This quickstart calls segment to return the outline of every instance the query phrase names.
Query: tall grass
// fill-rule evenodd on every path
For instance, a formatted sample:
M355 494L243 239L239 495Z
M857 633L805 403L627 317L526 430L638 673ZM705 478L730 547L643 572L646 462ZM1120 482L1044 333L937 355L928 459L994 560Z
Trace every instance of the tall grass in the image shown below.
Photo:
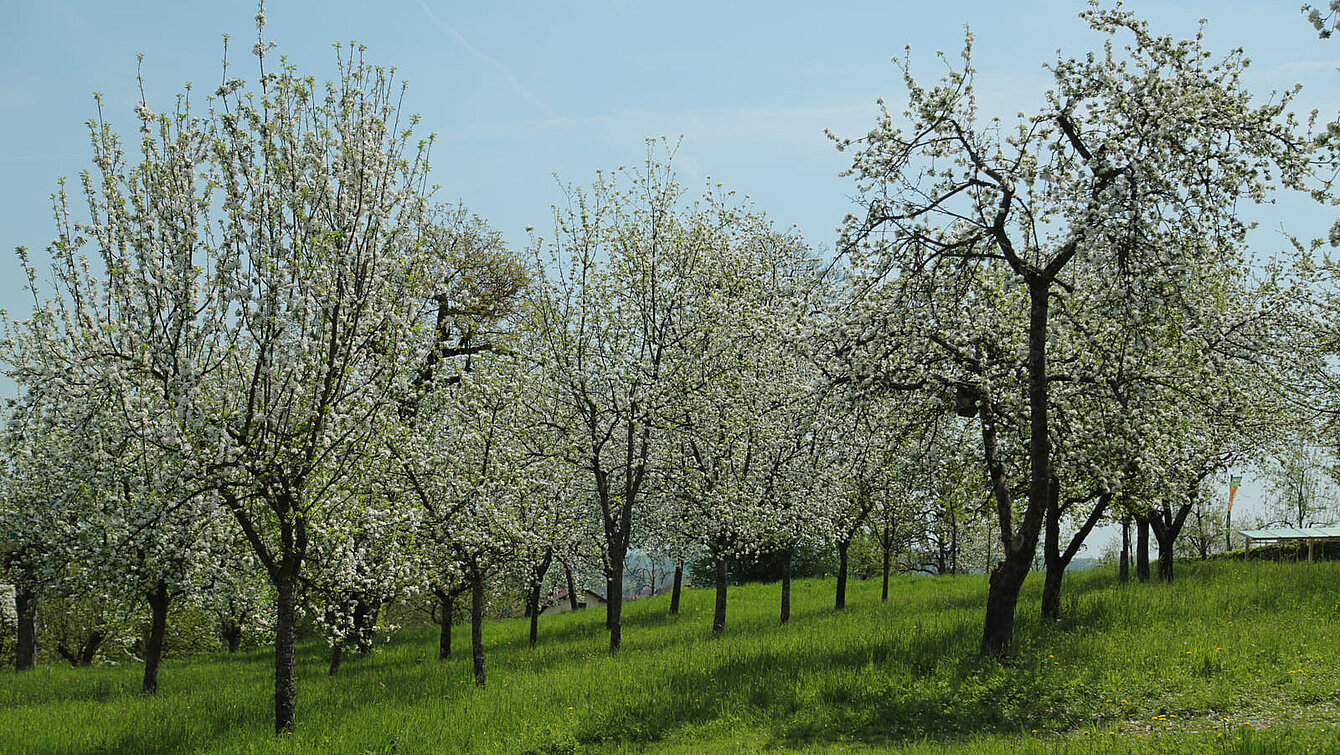
M1340 752L1340 564L1178 563L1177 583L1118 585L1108 570L1070 574L1061 622L1044 626L1037 617L1040 579L1029 579L1013 651L1001 661L976 657L986 582L981 576L898 579L885 606L879 603L877 582L851 584L847 610L833 612L831 580L796 582L791 624L778 626L776 584L733 588L726 632L710 637L711 591L688 591L679 617L667 616L664 596L627 605L623 652L611 658L599 609L542 617L540 647L529 649L525 620L492 622L486 628L490 685L475 689L469 666L468 632L457 632L453 660L436 660L436 636L426 631L402 633L368 657L348 659L337 677L327 677L325 650L317 643L300 648L298 732L279 740L272 735L271 658L267 652L165 663L158 697L140 696L138 667L44 668L22 674L0 672L0 750L16 752L396 752L753 751L768 748L838 751L902 749L926 752L1302 752Z

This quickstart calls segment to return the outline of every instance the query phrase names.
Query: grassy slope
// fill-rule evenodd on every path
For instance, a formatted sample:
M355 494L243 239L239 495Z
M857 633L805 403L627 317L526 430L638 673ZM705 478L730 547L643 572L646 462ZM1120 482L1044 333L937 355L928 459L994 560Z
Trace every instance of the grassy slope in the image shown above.
M1176 584L1117 585L1111 571L1070 574L1060 625L1042 627L1036 617L1040 579L1031 578L1025 589L1015 650L1003 663L975 658L985 586L983 577L896 580L889 605L879 605L877 582L854 583L846 612L831 611L832 581L799 581L791 626L776 625L776 584L733 589L726 634L710 638L711 592L689 591L680 617L667 617L664 596L629 604L623 654L608 657L601 610L542 618L540 648L529 650L523 619L488 624L490 687L474 689L469 667L468 631L456 631L455 659L438 662L435 634L401 633L372 657L348 659L338 678L326 677L324 649L305 645L299 657L299 731L294 737L276 741L271 731L271 657L265 652L165 664L156 699L138 695L139 667L45 668L21 675L0 671L0 750L20 752L311 751L353 752L714 750L751 751L767 748L854 751L906 748L916 751L1263 752L1340 751L1340 564L1179 564Z

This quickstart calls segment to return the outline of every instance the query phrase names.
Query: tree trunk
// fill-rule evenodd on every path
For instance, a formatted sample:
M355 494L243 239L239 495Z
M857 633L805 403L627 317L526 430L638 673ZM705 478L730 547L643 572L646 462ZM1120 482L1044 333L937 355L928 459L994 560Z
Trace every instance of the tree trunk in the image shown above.
M788 623L791 616L791 591L793 547L789 547L784 551L782 571L781 610L780 623L784 625Z
M56 650L73 668L86 667L91 665L102 642L105 638L104 630L95 628L89 632L83 643L73 650L62 643L58 643Z
M16 587L17 639L15 665L17 671L29 670L35 667L37 645L36 640L36 623L38 598L36 592L29 588Z
M331 646L331 656L327 675L336 676L341 665L344 652L344 644L343 640L338 640Z
M486 674L484 649L482 631L484 608L484 581L482 575L472 575L471 586L471 633L473 664L474 675L477 686L482 688L486 686Z
M279 567L275 586L277 591L275 634L275 729L277 734L291 734L296 728L296 714L295 644L297 569L295 565L285 563Z
M608 580L609 590L607 597L607 625L610 635L609 649L611 653L617 653L621 647L621 638L623 595L623 574L626 561L626 553L621 552L610 552L611 574Z
M1158 538L1159 549L1158 564L1158 573L1161 580L1170 583L1173 579L1174 554L1173 547L1175 537L1171 537L1166 539Z
M1175 542L1183 528L1187 516L1195 505L1195 489L1193 488L1189 502L1179 507L1175 515L1165 502L1162 512L1154 512L1148 521L1150 526L1159 545L1158 569L1160 578L1164 581L1171 582L1173 578L1173 567L1175 555L1174 548Z
M445 660L451 658L452 630L454 615L455 593L447 590L435 590L438 598L441 612L441 622L439 640L439 660Z
M1137 541L1136 546L1136 571L1138 582L1150 582L1149 555L1149 519L1144 516L1136 516Z
M94 629L89 635L79 652L76 665L82 667L86 667L91 666L94 660L102 642L106 637L105 632L101 629Z
M1016 552L1007 549L1005 560L998 563L990 577L983 635L980 651L982 655L999 655L1008 647L1012 640L1018 596L1029 570L1031 558L1024 560Z
M575 582L571 568L564 562L564 569L567 587L570 610L574 611L578 610L579 604Z
M545 552L544 557L532 572L532 580L529 610L530 614L530 625L529 646L532 648L536 647L538 638L538 622L540 610L540 600L544 579L552 562L553 548L549 547Z
M890 543L883 546L882 551L882 583L881 602L886 603L888 599L890 578L892 544Z
M148 596L151 609L151 620L145 648L145 664L142 691L146 694L156 694L158 687L158 675L163 653L164 640L170 597L166 583L160 581L153 592Z
M958 527L957 519L955 510L951 508L949 515L949 522L951 527L949 553L949 572L952 576L957 574L959 548Z
M1125 583L1129 582L1130 576L1130 519L1128 515L1123 517L1121 522L1122 532L1122 543L1120 555L1119 572L1119 583Z
M1043 619L1053 621L1059 620L1060 598L1065 566L1061 561L1060 544L1059 546L1061 512L1058 505L1059 494L1058 485L1053 480L1050 493L1051 498L1045 517L1043 552L1045 571L1044 584L1041 599L1041 614Z
M670 615L676 615L679 613L683 576L683 561L681 560L676 563L674 575L671 599L669 610Z
M848 558L849 540L840 540L838 544L839 564L836 587L835 602L835 610L845 609L848 568Z
M533 649L536 647L538 639L538 624L540 609L539 605L542 587L539 583L532 584L528 601L527 611L530 619L529 634L529 647Z
M1028 336L1029 482L1025 512L1016 532L1012 525L1011 498L1001 465L995 451L994 409L987 397L981 410L985 451L1000 518L1004 559L993 571L990 580L980 653L984 655L998 655L1004 652L1012 641L1018 597L1034 557L1048 499L1051 478L1048 406L1048 375L1046 363L1046 345L1051 281L1068 258L1058 256L1042 274L1032 273L1026 276L1030 299L1030 315Z
M719 634L725 629L728 581L728 562L724 552L719 552L716 557L715 570L715 607L712 628L712 634Z
M235 654L239 649L242 636L242 626L241 622L231 618L222 621L221 631L221 635L226 644L228 653Z
M1041 603L1042 616L1044 620L1058 620L1060 616L1060 599L1065 571L1093 529L1106 511L1111 499L1110 494L1097 494L1097 502L1089 512L1085 521L1062 550L1060 540L1060 521L1064 513L1059 496L1060 486L1058 480L1052 479L1049 495L1051 499L1046 516L1045 526L1044 557L1046 572ZM1084 504L1094 501L1092 496Z

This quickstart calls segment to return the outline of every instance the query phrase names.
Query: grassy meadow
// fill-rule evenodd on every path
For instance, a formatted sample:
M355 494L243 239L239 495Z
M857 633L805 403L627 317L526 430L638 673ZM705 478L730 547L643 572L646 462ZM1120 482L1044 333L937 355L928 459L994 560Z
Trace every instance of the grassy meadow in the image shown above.
M1044 626L1037 617L1040 574L1025 587L1014 649L1003 661L975 656L985 592L984 576L896 579L887 604L880 604L877 581L852 583L845 612L831 610L833 580L797 581L790 625L777 624L778 585L750 585L732 589L726 632L710 637L712 592L686 591L680 616L667 616L668 596L628 604L622 654L609 657L601 609L542 617L540 647L528 649L526 619L487 623L489 688L476 689L470 672L468 627L457 627L452 660L438 661L435 630L402 631L367 657L349 656L337 677L326 675L327 651L317 642L299 647L298 733L279 739L272 734L272 657L267 651L165 662L158 697L140 695L140 666L44 667L22 674L0 671L0 751L31 753L207 752L382 753L467 752L748 752L772 749L823 752L1340 752L1340 564L1218 562L1178 564L1177 582L1119 585L1109 569L1069 574L1061 622Z

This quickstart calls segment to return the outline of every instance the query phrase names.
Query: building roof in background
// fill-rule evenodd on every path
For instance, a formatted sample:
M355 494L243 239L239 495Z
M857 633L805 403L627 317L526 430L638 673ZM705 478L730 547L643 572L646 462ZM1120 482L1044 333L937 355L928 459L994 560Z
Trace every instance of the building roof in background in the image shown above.
M1314 527L1304 528L1284 527L1280 528L1253 530L1242 530L1238 533L1251 540L1298 540L1335 538L1340 539L1340 527Z

